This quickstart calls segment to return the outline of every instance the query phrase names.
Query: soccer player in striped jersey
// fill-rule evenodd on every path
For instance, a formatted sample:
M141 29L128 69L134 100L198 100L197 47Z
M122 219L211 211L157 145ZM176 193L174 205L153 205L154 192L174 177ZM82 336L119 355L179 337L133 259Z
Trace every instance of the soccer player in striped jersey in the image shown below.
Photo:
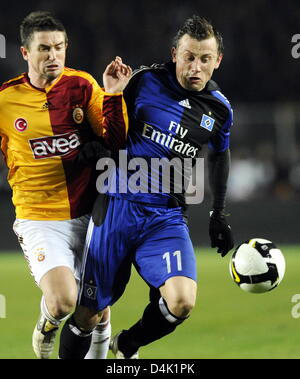
M186 21L175 37L172 49L172 61L165 64L142 68L134 74L124 92L129 114L129 128L126 146L127 165L121 160L116 159L116 169L111 171L107 194L99 195L94 207L88 231L82 281L78 308L70 320L71 325L74 320L78 326L92 330L99 317L98 311L114 304L123 293L130 277L132 263L140 275L150 287L150 301L140 319L128 329L120 332L112 339L111 348L117 358L137 358L139 348L169 334L188 318L196 302L197 283L196 260L184 213L187 207L187 194L184 188L178 192L178 184L190 178L191 170L183 173L181 163L198 158L202 145L208 144L208 166L213 199L209 225L211 244L224 257L233 246L233 236L224 213L227 181L230 161L230 130L232 123L232 110L230 104L211 77L221 63L223 51L222 37L208 21L198 16L194 16ZM71 329L65 324L61 334L60 358L78 358L82 339L72 346L68 343ZM173 166L173 175L169 175L170 170L154 170L153 162L158 159L165 163L174 160L180 164ZM166 172L170 187L165 186Z
M103 75L106 92L102 89L91 75L85 72L65 67L66 52L68 41L65 29L61 22L48 12L32 12L23 21L20 28L22 46L21 53L28 66L28 71L4 83L0 89L0 124L1 146L9 170L8 180L13 192L12 200L16 211L16 219L14 229L36 282L42 291L41 315L34 330L32 342L36 357L44 359L49 358L53 350L56 333L61 322L66 319L76 305L78 289L77 284L88 222L96 194L95 177L95 166L89 159L95 141L103 140L103 149L97 150L96 155L101 156L107 148L113 151L122 147L126 138L128 123L126 106L121 92L131 76L131 69L118 57L108 65ZM109 310L107 307L93 334L93 343L87 358L106 357L110 334Z

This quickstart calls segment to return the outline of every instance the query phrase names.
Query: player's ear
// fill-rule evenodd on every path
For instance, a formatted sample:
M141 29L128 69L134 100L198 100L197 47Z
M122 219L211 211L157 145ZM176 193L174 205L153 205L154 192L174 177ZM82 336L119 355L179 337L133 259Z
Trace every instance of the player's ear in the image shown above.
M216 62L215 67L215 69L218 69L221 63L223 56L223 54L219 54L219 55Z
M24 60L28 61L28 50L23 46L21 46L20 49L22 55Z
M176 48L174 47L172 47L171 52L172 62L175 63L176 63Z

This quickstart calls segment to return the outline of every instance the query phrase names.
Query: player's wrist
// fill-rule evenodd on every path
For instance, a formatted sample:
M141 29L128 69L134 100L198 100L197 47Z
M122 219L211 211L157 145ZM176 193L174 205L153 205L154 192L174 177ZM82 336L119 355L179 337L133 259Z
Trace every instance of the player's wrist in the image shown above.
M119 89L115 89L111 87L107 87L109 88L104 88L103 90L105 95L122 95L123 93L123 91Z
M208 213L210 214L210 218L224 218L226 216L225 211L224 209L213 209Z

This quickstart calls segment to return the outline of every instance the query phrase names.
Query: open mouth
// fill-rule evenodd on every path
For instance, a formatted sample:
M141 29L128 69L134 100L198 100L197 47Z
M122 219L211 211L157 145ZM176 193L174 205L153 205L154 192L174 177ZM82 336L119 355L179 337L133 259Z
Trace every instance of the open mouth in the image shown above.
M197 83L201 82L201 79L198 77L191 77L190 76L189 81L193 83Z
M47 65L46 68L48 71L54 71L59 69L59 65L55 64L50 64L52 65Z

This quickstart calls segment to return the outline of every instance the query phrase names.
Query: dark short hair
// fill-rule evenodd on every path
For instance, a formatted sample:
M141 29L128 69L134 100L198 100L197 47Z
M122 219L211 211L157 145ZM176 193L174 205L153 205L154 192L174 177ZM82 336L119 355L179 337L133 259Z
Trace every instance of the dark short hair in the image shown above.
M26 16L22 22L20 26L20 32L21 44L27 48L29 48L30 42L33 36L34 32L43 31L60 31L64 32L65 36L65 41L67 44L67 36L66 31L62 23L55 17L54 17L52 13L47 11L35 11Z
M223 39L221 35L209 21L204 18L197 15L193 15L192 17L187 19L177 33L173 39L172 46L174 47L178 47L179 41L183 35L187 34L191 37L200 41L211 37L215 37L218 45L218 54L222 54L224 50Z

